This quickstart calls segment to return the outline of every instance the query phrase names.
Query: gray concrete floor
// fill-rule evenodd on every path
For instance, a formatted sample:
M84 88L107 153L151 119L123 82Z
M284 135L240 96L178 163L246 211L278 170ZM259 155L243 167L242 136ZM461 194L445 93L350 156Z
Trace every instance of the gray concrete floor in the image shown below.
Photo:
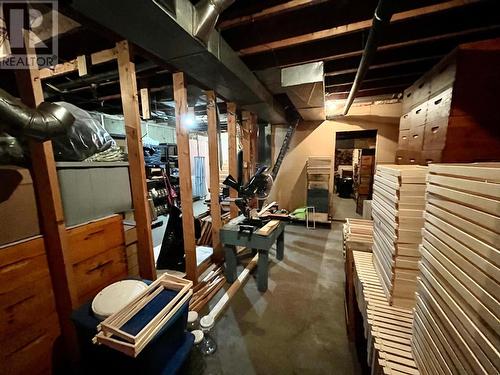
M352 198L343 198L339 197L335 192L333 198L333 208L332 206L333 214L333 220L344 220L347 218L362 218L362 215L358 215L356 212L356 201Z
M332 230L326 229L308 230L304 227L288 225L285 236L285 260L276 262L274 249L270 258L269 290L262 294L258 292L255 278L251 277L243 288L237 293L223 316L216 324L212 334L218 345L217 353L208 357L197 357L193 355L184 370L184 374L222 374L226 375L277 374L359 374L360 370L354 348L349 344L346 333L344 309L344 279L341 223L333 223Z

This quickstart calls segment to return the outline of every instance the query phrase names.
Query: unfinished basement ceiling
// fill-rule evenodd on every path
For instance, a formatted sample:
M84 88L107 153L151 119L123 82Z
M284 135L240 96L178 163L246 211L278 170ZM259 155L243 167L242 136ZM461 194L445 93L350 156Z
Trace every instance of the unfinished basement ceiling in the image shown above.
M285 91L279 84L279 73L281 68L319 61L324 61L325 93L327 99L345 101L354 80L371 24L371 20L378 1L370 0L336 1L314 0L282 0L264 1L238 0L220 16L217 27L222 36L248 66L268 87L276 95L284 95ZM457 0L447 1L425 0L397 1L394 16L380 43L379 48L356 97L396 98L423 73L428 70L459 44L500 36L500 14L497 10L498 1Z

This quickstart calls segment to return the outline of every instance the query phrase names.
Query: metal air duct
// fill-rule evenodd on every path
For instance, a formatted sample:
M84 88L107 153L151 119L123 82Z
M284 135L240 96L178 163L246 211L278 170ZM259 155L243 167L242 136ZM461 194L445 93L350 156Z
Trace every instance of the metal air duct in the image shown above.
M376 52L381 39L384 28L389 24L394 11L395 0L379 0L372 22L372 26L370 30L369 34L357 73L346 102L343 113L344 116L348 114L349 110L362 83Z
M307 121L318 121L325 120L324 77L324 71L323 62L315 62L281 69L281 86L284 90L302 118Z
M73 0L66 5L70 8L70 14L74 11L121 36L177 70L183 72L199 84L201 88L214 90L227 101L233 101L245 109L256 113L260 119L273 123L286 123L284 110L274 99L272 95L242 61L237 54L224 40L215 29L209 34L208 41L205 45L196 37L197 11L189 0L177 0L167 8L164 0L144 0L140 1L128 0ZM65 11L62 5L59 10Z
M219 16L222 12L232 4L236 0L201 0L196 4L195 9L194 37L201 41L206 45L208 43L211 33L213 32Z
M0 131L3 131L13 136L25 136L41 140L48 139L61 135L66 134L68 130L73 124L75 119L69 111L58 105L47 102L42 103L35 109L28 107L5 91L0 88Z

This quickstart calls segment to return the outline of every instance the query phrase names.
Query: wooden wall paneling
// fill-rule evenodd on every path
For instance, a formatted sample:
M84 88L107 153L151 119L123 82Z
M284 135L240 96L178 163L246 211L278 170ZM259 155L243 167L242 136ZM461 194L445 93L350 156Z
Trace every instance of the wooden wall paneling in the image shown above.
M78 357L78 349L75 331L70 318L71 313L77 298L70 270L70 265L66 258L67 254L66 250L67 242L62 204L54 156L51 141L42 142L31 140L29 144L31 156L33 177L39 210L40 220L55 299L59 322L67 352L71 361L75 362ZM30 69L16 70L16 79L21 99L26 105L34 108L44 100L43 91L39 74L39 70L35 65ZM25 42L26 54L31 57L30 61L36 61L36 52L28 42L29 38L26 33Z
M242 122L241 133L242 137L241 142L242 142L243 160L243 182L246 183L248 182L251 175L250 167L251 161L251 141L250 137L252 112L244 111L242 113Z
M207 104L209 155L210 177L210 207L212 222L211 231L212 229L212 245L214 252L214 260L218 262L223 260L223 254L220 242L219 233L222 225L221 212L219 197L220 184L219 175L219 166L218 143L217 130L216 107L216 95L214 91L206 91L207 100Z
M197 284L197 265L195 235L194 231L192 189L191 170L189 140L189 129L186 123L186 118L188 113L187 94L185 75L181 71L173 74L175 108L179 171L182 214L183 233L186 269L187 278Z
M116 45L121 96L125 125L129 164L132 195L138 242L138 254L139 268L141 277L151 280L156 280L156 271L154 261L151 227L151 220L147 195L144 157L143 154L141 126L137 93L137 87L135 70L135 66L131 59L130 47L128 41L120 41Z
M237 179L237 147L236 124L236 104L231 102L227 104L227 116L228 138L228 144L229 174ZM234 202L230 202L230 217L233 218L238 216L238 209ZM230 198L233 199L237 197L237 193L234 189L230 189Z

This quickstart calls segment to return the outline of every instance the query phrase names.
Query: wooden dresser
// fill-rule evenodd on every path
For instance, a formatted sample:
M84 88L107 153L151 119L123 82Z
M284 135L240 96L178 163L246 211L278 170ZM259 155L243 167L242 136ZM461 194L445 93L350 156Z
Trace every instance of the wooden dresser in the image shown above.
M60 333L60 329L55 305L52 285L42 236L37 236L25 240L13 243L0 247L0 374L51 374L54 342Z
M103 288L112 283L128 276L127 265L127 259L125 251L125 238L121 216L115 215L103 219L67 229L68 235L68 242L69 260L72 266L73 273L72 278L77 290L78 303L74 308L90 300Z
M468 162L500 160L500 111L498 107L498 100L500 93L500 38L461 45L431 70L418 80L404 92L403 103L403 116L401 117L398 149L395 161L399 164L426 164L434 162Z

